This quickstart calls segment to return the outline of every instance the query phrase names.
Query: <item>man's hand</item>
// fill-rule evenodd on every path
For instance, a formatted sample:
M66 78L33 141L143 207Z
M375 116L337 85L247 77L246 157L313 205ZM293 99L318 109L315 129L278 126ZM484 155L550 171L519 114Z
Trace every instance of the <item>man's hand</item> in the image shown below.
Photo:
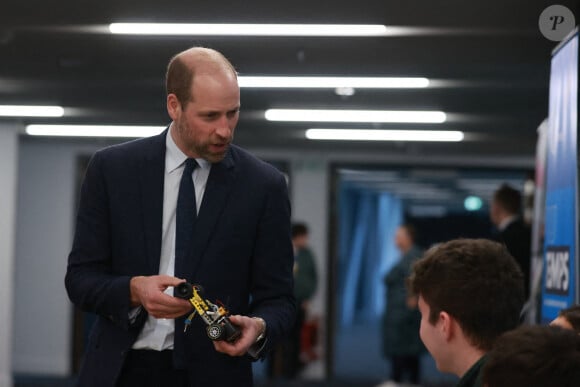
M165 318L169 319L179 317L189 312L192 308L191 304L186 300L180 299L164 293L167 288L172 286L176 286L185 281L181 279L165 275L146 276L133 277L130 282L130 294L132 307L141 305L147 310L149 314L155 318Z
M233 315L228 317L232 324L236 325L241 331L241 337L233 343L229 343L225 341L214 341L214 346L217 351L231 356L244 356L248 350L265 328L262 321L245 316Z

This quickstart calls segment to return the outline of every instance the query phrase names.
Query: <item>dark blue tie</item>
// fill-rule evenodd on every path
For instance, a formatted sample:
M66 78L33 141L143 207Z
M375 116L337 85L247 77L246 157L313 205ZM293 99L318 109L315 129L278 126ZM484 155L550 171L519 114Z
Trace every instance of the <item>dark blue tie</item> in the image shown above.
M193 183L192 173L198 165L195 159L186 159L184 168L180 183L176 211L175 259L174 276L191 281L192 279L185 278L186 270L187 266L186 261L190 243L193 236L195 219L197 215L194 184ZM173 358L175 369L186 369L185 348L183 325L184 317L175 319L174 349Z
M194 225L197 214L195 192L192 176L193 171L198 165L195 159L190 158L185 161L185 165L181 179L178 196L176 211L176 229L175 252L175 277L182 278L186 273L185 266L186 257L193 234Z

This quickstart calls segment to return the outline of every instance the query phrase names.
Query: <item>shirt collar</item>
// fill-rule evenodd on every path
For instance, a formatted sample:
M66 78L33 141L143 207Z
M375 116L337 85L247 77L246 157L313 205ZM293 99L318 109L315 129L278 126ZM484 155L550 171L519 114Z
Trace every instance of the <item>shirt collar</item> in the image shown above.
M513 215L504 219L499 225L498 227L499 231L504 231L509 225L515 221L518 217L517 215Z
M171 126L166 135L166 173L171 173L182 165L188 157L178 147L175 143L171 135ZM202 158L195 158L200 168L205 169L211 167L211 163L206 160Z

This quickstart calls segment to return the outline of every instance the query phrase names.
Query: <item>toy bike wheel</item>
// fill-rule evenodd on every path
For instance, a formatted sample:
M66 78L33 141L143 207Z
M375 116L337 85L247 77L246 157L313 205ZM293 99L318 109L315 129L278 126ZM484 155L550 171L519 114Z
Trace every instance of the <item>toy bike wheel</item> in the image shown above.
M222 339L223 333L224 335L224 330L222 326L218 324L212 324L206 327L206 329L208 337L212 340L216 341Z
M189 299L193 296L193 290L192 285L186 282L184 282L179 284L179 285L175 287L174 295L176 297L188 300Z

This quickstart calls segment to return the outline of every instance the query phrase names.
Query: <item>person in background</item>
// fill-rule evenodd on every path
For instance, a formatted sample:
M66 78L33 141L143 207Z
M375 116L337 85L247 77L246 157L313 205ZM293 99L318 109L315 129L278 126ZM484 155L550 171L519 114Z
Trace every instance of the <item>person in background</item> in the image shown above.
M560 327L564 329L574 330L576 333L580 334L580 305L576 305L569 308L563 309L560 311L558 317L551 322L550 325Z
M522 204L522 198L520 192L505 183L494 193L490 208L490 219L499 231L499 241L505 244L508 250L517 262L521 269L524 275L524 282L526 298L529 296L530 280L531 240L531 229L523 220L521 216Z
M409 281L409 285L414 294L418 296L418 305L421 315L420 336L427 349L433 357L439 370L457 375L460 379L457 387L481 387L482 368L486 361L486 354L492 349L497 338L504 333L517 327L524 302L523 277L520 269L505 247L499 243L483 239L459 239L440 244L428 250L422 259L415 263Z
M79 308L99 315L90 337L77 384L84 387L130 387L253 386L251 358L263 358L272 345L289 333L294 320L295 307L293 289L290 207L285 177L274 168L232 143L240 108L240 95L236 70L221 53L208 48L194 47L178 54L169 62L166 79L167 95L166 104L171 123L162 134L109 147L96 153L89 164L81 191L74 241L69 257L65 282L69 297ZM195 317L186 333L184 323L193 306L187 301L173 296L173 288L184 281L202 285L209 298L227 300L232 322L241 330L241 337L234 342L212 341L207 337L205 322Z
M483 370L483 381L485 386L490 387L576 387L580 386L580 336L571 331L556 327L538 326L531 326L519 328L506 333L499 338L489 355Z
M406 281L410 274L412 266L421 256L422 252L415 244L416 233L414 227L408 223L398 228L395 235L395 243L401 254L401 258L384 277L384 282L386 289L386 308L383 318L382 328L383 336L383 353L390 361L392 370L391 375L392 381L399 383L406 377L412 384L418 384L420 377L420 356L424 349L419 336L419 329L421 317L417 307L417 298L409 293L406 287Z
M301 352L302 332L310 307L310 303L317 287L318 277L313 254L309 247L309 231L307 225L303 223L293 223L291 229L291 235L294 254L294 294L296 301L296 320L291 333L273 352L270 357L269 372L269 377L282 377L286 379L295 379L303 368L304 364L301 358Z
M309 246L309 231L307 225L303 223L293 223L291 231L295 258L294 269L294 294L296 299L297 311L296 321L292 338L294 345L292 356L292 365L290 368L290 376L295 377L298 372L302 369L303 364L300 358L301 348L301 333L310 309L310 302L317 288L318 282L318 277L313 254Z

